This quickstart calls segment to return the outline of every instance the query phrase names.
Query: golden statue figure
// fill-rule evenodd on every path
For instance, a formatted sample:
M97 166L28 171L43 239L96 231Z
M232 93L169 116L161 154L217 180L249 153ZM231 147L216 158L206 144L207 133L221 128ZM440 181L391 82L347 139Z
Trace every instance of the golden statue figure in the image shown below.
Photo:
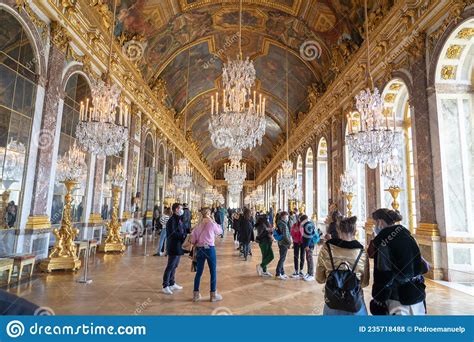
M108 252L122 252L126 249L122 238L120 234L121 224L119 217L119 198L121 191L121 186L112 186L112 202L113 200L111 218L110 222L106 224L108 233L107 237L104 243L99 246L99 251L107 253Z
M73 180L67 180L63 182L66 189L65 202L62 220L60 229L54 229L53 233L56 238L55 244L48 258L41 262L40 269L47 272L60 269L63 270L72 270L74 271L80 268L82 262L78 259L74 240L80 231L78 229L73 227L71 216L72 190L78 183Z

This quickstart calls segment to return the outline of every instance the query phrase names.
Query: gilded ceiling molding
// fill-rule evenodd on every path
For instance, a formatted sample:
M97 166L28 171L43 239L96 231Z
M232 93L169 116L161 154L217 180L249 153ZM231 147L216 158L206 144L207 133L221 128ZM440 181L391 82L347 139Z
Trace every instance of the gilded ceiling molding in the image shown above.
M430 34L429 39L430 47L430 51L433 51L434 47L436 43L444 32L445 32L449 25L453 24L456 25L462 18L461 14L466 8L474 3L474 0L457 0L452 2L451 6L449 8L448 15L441 24L435 31Z
M271 8L283 11L293 16L298 16L299 10L301 6L302 0L294 0L291 7L287 5L277 2L273 0L244 0L243 3L255 5L262 5ZM223 2L238 4L238 0L207 0L193 1L190 3L186 0L179 0L181 10L184 12L186 11L190 11L195 9L213 5L222 5Z
M390 63L398 63L402 55L406 55L410 46L414 48L417 55L422 48L423 32L433 23L429 20L444 13L449 12L453 18L459 17L465 7L474 2L474 0L433 0L429 2L414 2L410 0L396 1L387 15L373 31L370 55L373 72L375 78L382 76ZM290 140L290 149L294 150L304 143L312 134L307 132L309 127L316 131L327 118L335 115L341 104L352 99L358 90L363 86L365 81L364 68L360 63L366 53L366 49L362 47L355 54L349 63L338 76L329 86L326 92L322 95L317 104L293 131ZM285 148L280 148L271 161L257 178L257 183L261 184L272 175L279 166L286 155ZM343 83L352 78L351 87L348 92ZM452 77L453 70L446 70L445 77Z
M112 78L122 89L127 98L131 98L153 124L160 129L163 133L176 147L181 153L185 154L197 171L202 174L207 181L212 181L212 175L209 169L203 162L199 156L188 144L183 134L170 119L167 109L155 98L153 92L137 70L133 62L124 56L118 44L113 44ZM79 1L78 5L75 10L66 15L62 6L55 0L33 0L34 4L54 21L62 23L69 33L68 36L81 51L88 55L93 63L98 65L99 70L105 70L107 57L108 45L110 22L106 27L107 19L111 14L107 5L103 4L101 0ZM52 37L54 32L54 39L59 46L64 46L66 37L59 27L55 27L52 31Z

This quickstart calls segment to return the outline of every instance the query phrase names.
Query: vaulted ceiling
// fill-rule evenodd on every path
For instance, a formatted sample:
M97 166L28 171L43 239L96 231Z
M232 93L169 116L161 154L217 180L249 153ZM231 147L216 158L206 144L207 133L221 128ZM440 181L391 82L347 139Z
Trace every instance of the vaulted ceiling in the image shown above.
M202 156L218 177L222 174L222 166L227 157L227 151L214 149L208 131L208 124L210 108L210 95L219 89L223 63L229 58L235 58L238 52L238 38L239 0L117 0L118 4L115 34L123 39L141 41L144 48L144 56L138 63L143 76L152 88L163 81L168 95L164 101L176 111L175 119L184 130L184 124ZM334 76L332 59L335 49L343 42L349 42L350 50L354 50L361 42L361 29L363 21L363 0L243 0L242 47L244 57L249 56L254 62L257 75L257 90L267 96L267 127L262 146L242 153L251 173L257 174L261 164L270 158L275 148L281 145L285 137L286 113L286 89L285 66L288 59L290 128L308 109L308 88L313 87L321 92ZM316 48L316 58L306 55L303 49L308 43ZM378 2L369 1L369 6L377 6ZM188 79L188 57L190 62Z

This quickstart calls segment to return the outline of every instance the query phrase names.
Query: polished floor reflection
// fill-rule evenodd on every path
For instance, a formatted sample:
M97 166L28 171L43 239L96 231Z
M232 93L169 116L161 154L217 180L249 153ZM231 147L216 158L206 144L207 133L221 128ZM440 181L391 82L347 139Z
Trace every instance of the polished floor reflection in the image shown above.
M9 291L26 298L42 306L50 308L57 314L76 315L207 315L215 314L256 315L318 315L322 313L323 303L322 285L291 279L283 281L272 278L261 278L256 275L255 266L260 259L260 252L256 244L252 248L254 255L245 263L234 249L231 233L217 244L218 254L218 290L224 297L224 301L216 303L208 303L209 275L206 269L201 286L203 302L195 303L191 302L194 274L190 270L191 263L187 256L183 258L177 274L177 281L185 288L172 296L167 296L161 293L162 274L166 264L166 257L143 256L144 248L137 244L128 247L124 255L108 255L98 254L95 260L90 261L90 276L93 280L92 284L86 285L75 282L82 276L82 269L76 274L59 272L50 274L36 273L33 280L10 286ZM455 315L474 314L474 306L465 304L472 302L473 297L459 291L428 281L427 300L429 315ZM290 250L286 264L286 272L291 274L293 253ZM273 273L277 262L273 260L270 269ZM149 252L155 246L155 242L149 242ZM370 290L365 290L367 302L370 298ZM274 245L275 256L278 254Z

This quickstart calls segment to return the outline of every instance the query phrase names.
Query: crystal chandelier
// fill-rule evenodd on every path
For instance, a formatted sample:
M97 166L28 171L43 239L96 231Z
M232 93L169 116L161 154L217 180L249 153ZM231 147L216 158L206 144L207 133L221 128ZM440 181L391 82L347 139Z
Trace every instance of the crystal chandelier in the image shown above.
M0 166L3 169L0 175L0 181L6 182L11 181L12 183L22 178L23 165L24 157L25 159L26 149L23 143L17 141L12 138L8 144L6 148L0 147Z
M76 129L76 136L82 149L88 152L96 155L102 158L106 156L116 155L122 151L125 143L128 139L128 123L129 119L128 110L128 106L123 104L119 99L120 95L120 90L116 84L112 84L112 79L109 74L111 69L112 47L114 38L113 33L114 26L112 25L111 29L109 57L107 69L104 75L105 82L101 80L93 82L91 89L92 100L87 99L85 104L81 101L80 110L80 119ZM115 1L114 12L114 21L115 23L116 3Z
M239 163L242 158L242 151L238 149L234 148L230 148L232 149L229 149L229 158L231 161L232 162Z
M192 181L193 170L187 158L180 158L177 163L174 169L173 176L173 181L175 185L178 189L186 189L191 185ZM190 50L188 49L187 67L186 90L186 104L185 108L188 109L189 91L189 86L190 64ZM186 136L186 125L187 111L184 114L184 136Z
M288 159L284 161L283 160L282 167L278 170L277 175L277 183L280 188L281 189L287 193L289 193L294 189L296 182L296 172L293 168L293 163Z
M286 194L290 194L293 191L297 184L296 170L293 169L293 164L289 157L289 99L288 66L288 54L286 51L285 60L286 82L286 149L287 159L283 161L281 168L277 171L277 184Z
M73 146L64 155L59 158L57 168L57 179L61 181L80 181L84 178L87 167L85 160L85 153L78 148L74 142Z
M367 1L365 1L366 40L367 50L367 82L366 89L361 90L359 94L355 97L358 113L352 113L348 114L348 134L346 137L346 142L353 159L359 163L366 164L373 169L380 163L388 158L393 148L400 144L401 140L401 133L396 131L395 122L395 115L393 118L393 128L389 127L387 114L384 110L383 101L378 89L374 87L370 71L370 58L369 54L370 46L367 11Z
M232 161L231 163L225 163L224 166L224 177L226 181L227 181L229 185L238 185L242 186L247 174L246 169L246 164L244 163L236 162Z
M224 65L222 78L223 88L221 99L220 100L218 91L211 99L211 117L209 123L209 129L214 147L219 148L235 148L241 150L254 147L261 144L265 130L266 125L265 112L265 100L261 94L257 95L255 90L252 97L251 87L255 84L256 73L253 63L248 57L243 61L241 46L242 2L241 0L239 15L239 54L236 60L232 61L230 60Z
M122 163L119 163L116 167L115 169L110 169L107 175L107 179L111 184L113 186L118 187L122 187L125 183L126 179L124 167L123 168Z
M296 183L291 190L288 195L288 199L300 202L302 201L303 194L301 189L300 188Z
M180 158L177 162L177 164L174 168L173 177L173 182L176 187L180 189L185 189L190 186L192 182L193 170L188 160L184 158Z
M341 191L344 193L353 193L353 189L355 184L355 179L351 172L346 171L340 176L341 186Z
M383 163L382 168L382 174L384 178L388 181L388 186L394 188L400 188L402 179L402 165L401 165L397 150L394 150L389 158Z

